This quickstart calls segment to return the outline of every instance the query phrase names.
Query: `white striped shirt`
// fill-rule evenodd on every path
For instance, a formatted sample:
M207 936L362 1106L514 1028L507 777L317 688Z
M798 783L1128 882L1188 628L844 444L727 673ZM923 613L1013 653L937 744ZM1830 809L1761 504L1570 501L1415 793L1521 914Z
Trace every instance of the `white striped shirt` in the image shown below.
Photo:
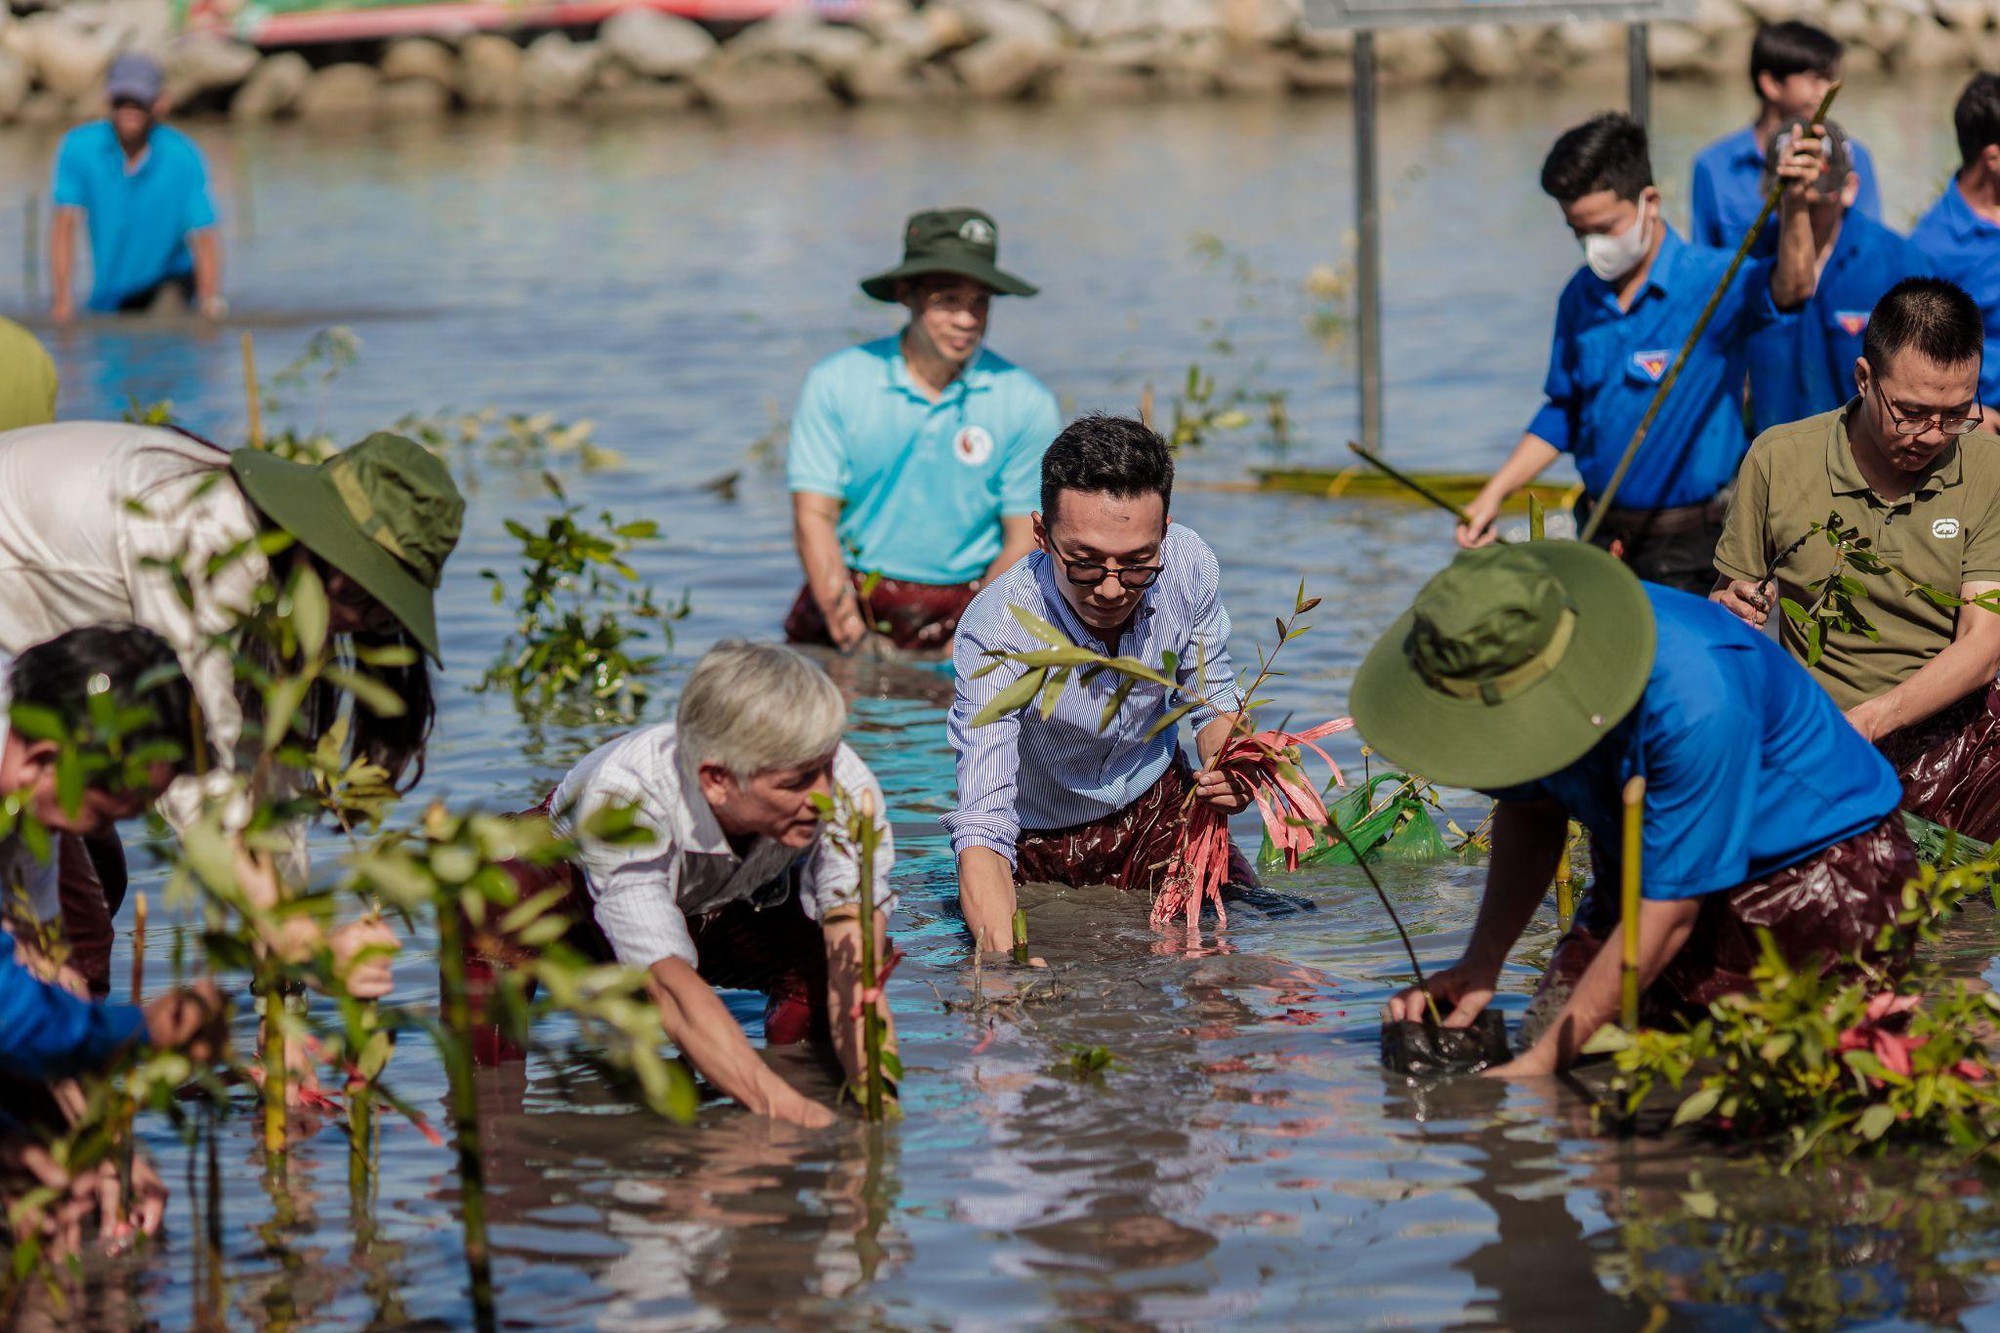
M1016 605L1053 625L1079 645L1102 652L1104 645L1078 618L1054 582L1060 576L1047 553L1037 550L976 596L959 622L954 651L957 684L947 732L957 756L958 809L943 817L956 855L968 847L988 847L1012 860L1019 831L1061 829L1095 820L1132 804L1155 784L1171 764L1180 742L1175 727L1144 739L1161 717L1185 700L1145 681L1135 685L1107 729L1098 726L1120 678L1106 671L1085 685L1073 676L1048 721L1035 706L975 729L971 719L1026 669L1011 663L976 680L973 674L992 660L987 653L1028 651L1047 646L1026 631L1007 608ZM1177 655L1176 679L1232 712L1240 705L1227 645L1231 622L1219 598L1219 564L1211 549L1191 528L1171 523L1160 549L1164 573L1144 594L1117 650L1159 668L1167 651ZM1199 705L1186 719L1198 730L1217 714Z

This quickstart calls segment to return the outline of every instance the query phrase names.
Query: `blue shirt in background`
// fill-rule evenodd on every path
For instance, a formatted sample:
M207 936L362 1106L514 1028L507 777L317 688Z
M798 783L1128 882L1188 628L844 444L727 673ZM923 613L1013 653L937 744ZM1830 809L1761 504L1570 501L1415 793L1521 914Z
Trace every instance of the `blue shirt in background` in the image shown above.
M1954 180L1912 232L1910 240L1931 259L1936 275L1952 281L1969 293L1982 311L1985 333L1985 353L1980 382L1981 401L1988 406L2000 405L2000 228L1975 214Z
M1849 210L1813 296L1794 316L1757 334L1751 342L1749 376L1753 433L1836 409L1855 394L1854 369L1870 314L1883 295L1906 277L1931 275L1934 266L1913 244L1879 222Z
M792 424L788 462L788 490L834 497L844 503L837 532L855 571L934 585L964 584L980 578L1002 549L1001 517L1028 516L1039 508L1041 457L1062 426L1055 398L1034 377L985 348L934 403L913 384L896 335L835 353L809 372Z
M1901 785L1887 761L1851 726L1823 688L1779 646L1712 602L1649 583L1645 586L1658 627L1656 656L1637 707L1581 759L1545 779L1489 794L1504 801L1556 800L1612 854L1622 844L1622 787L1633 775L1646 778L1642 894L1653 900L1680 900L1718 892L1770 875L1877 825L1900 805Z
M1766 154L1758 145L1752 126L1747 126L1705 147L1694 160L1691 196L1691 238L1694 244L1733 251L1762 207L1767 187L1764 177ZM1873 219L1880 218L1880 199L1873 159L1864 145L1850 137L1848 144L1860 189L1853 209ZM1753 253L1765 255L1775 254L1777 230L1774 220L1767 224Z
M1166 773L1180 744L1175 726L1148 734L1183 699L1160 686L1141 681L1130 690L1107 725L1100 725L1121 680L1108 671L1087 682L1072 678L1047 720L1033 707L975 728L972 719L1026 669L1011 663L975 679L993 651L1009 653L1048 648L1018 621L1010 608L1019 607L1053 626L1075 644L1103 652L1103 643L1072 611L1055 580L1065 577L1048 554L1038 549L977 595L959 622L954 646L955 698L947 720L947 736L957 755L957 809L944 817L955 855L974 845L996 851L1013 863L1019 831L1067 828L1112 814L1140 799ZM1170 522L1160 550L1161 577L1144 593L1116 651L1160 668L1167 652L1177 657L1174 678L1228 712L1240 706L1228 644L1231 623L1219 597L1219 562L1206 542L1184 525ZM1217 714L1198 705L1186 719L1197 731Z
M59 986L39 980L15 958L15 941L0 929L0 1072L24 1080L47 1081L106 1066L120 1049L143 1035L143 1013L133 1006L85 1001Z
M1527 430L1572 455L1587 494L1597 498L1602 492L1669 366L1697 320L1732 256L1725 251L1689 246L1669 227L1653 266L1629 310L1620 311L1615 289L1586 268L1578 269L1559 298L1543 407ZM1651 428L1613 502L1620 508L1652 509L1705 503L1732 482L1748 446L1742 399L1750 340L1757 332L1789 318L1777 310L1770 295L1771 262L1751 260L1740 267Z
M110 121L98 121L72 129L61 142L55 165L52 195L55 206L80 208L86 212L93 277L89 309L109 312L171 278L192 276L193 259L186 240L190 233L216 224L216 217L200 152L187 136L169 127L156 124L137 168L130 172Z

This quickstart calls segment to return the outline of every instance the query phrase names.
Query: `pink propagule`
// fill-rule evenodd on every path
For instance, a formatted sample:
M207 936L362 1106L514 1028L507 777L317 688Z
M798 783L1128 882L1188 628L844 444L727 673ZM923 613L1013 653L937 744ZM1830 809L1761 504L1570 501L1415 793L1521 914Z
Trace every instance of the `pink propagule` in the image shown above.
M1330 818L1319 793L1305 778L1299 751L1308 748L1329 766L1336 785L1346 786L1337 763L1315 742L1354 726L1351 718L1339 718L1298 733L1270 730L1229 739L1212 766L1249 786L1273 845L1282 851L1287 870L1296 870L1302 854L1312 849L1318 831ZM1182 842L1169 863L1162 887L1152 903L1151 922L1158 929L1184 914L1190 940L1199 939L1199 918L1204 902L1213 903L1219 926L1228 924L1221 893L1229 872L1230 844L1226 816L1190 794L1192 808L1184 822Z

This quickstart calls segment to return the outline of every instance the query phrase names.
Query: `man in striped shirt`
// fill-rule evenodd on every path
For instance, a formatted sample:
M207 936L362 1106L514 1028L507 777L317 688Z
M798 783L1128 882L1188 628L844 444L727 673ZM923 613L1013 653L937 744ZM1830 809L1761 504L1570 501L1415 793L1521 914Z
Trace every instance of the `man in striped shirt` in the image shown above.
M1229 618L1221 603L1217 557L1193 531L1168 520L1174 467L1166 442L1140 421L1093 414L1075 421L1056 438L1041 462L1041 512L1032 516L1036 550L977 595L960 621L953 653L958 683L947 729L957 757L958 809L945 817L958 867L961 905L969 933L982 950L1002 949L1010 942L1017 878L1072 884L1110 883L1151 892L1179 834L1188 791L1227 815L1245 807L1248 795L1220 773L1192 774L1174 726L1154 729L1171 711L1188 700L1203 764L1227 741L1240 703L1228 650ZM1049 716L1032 707L974 727L974 718L1025 670L1014 663L975 678L996 656L1046 647L1017 619L1016 609L1043 621L1080 646L1161 666L1172 653L1179 692L1140 681L1105 720L1118 679L1108 671L1087 682L1072 679ZM1231 882L1255 885L1247 860L1233 855Z

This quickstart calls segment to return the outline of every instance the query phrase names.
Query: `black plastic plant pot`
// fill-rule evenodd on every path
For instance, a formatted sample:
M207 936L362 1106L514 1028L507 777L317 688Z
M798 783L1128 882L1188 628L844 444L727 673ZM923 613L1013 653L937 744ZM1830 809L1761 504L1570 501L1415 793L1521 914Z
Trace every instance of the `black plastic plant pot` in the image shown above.
M1397 1073L1422 1078L1474 1074L1511 1059L1504 1014L1490 1008L1482 1011L1469 1027L1449 1028L1422 1021L1403 1021L1385 1024L1382 1031L1381 1055L1384 1066Z

